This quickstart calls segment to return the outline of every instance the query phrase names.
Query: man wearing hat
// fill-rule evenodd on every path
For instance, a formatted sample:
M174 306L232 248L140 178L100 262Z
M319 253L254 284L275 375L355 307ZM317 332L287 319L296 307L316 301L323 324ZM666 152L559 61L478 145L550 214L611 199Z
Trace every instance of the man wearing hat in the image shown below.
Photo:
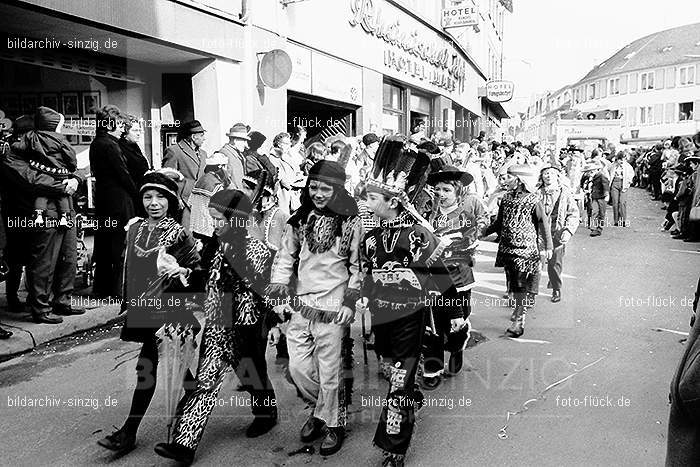
M248 134L248 127L242 123L235 123L226 134L230 140L217 151L222 154L228 159L227 169L231 182L231 188L239 190L243 189L243 184L242 179L247 172L258 167L247 167L246 158L245 154L249 146L248 145L251 138Z
M444 373L444 350L451 352L447 375L455 375L461 371L464 348L468 340L470 327L468 319L471 313L471 290L475 283L473 272L477 242L477 234L487 226L488 220L483 204L475 195L465 194L465 189L472 181L472 176L452 166L446 166L440 170L429 175L427 181L433 188L435 197L433 209L428 218L437 235L446 246L443 255L444 262L457 288L459 300L465 321L462 329L453 329L449 320L443 315L433 316L436 326L437 336L428 343L428 350L425 354L426 359L425 363L424 378L429 378ZM446 336L447 348L444 343Z
M605 219L607 203L609 196L610 182L605 169L600 162L592 161L585 165L583 169L584 175L582 179L582 185L585 185L589 191L589 196L590 200L589 227L591 231L590 236L596 237L601 235L605 224Z
M506 331L506 336L514 338L520 337L524 332L525 315L528 309L534 307L534 302L539 286L541 258L538 241L538 232L543 241L544 255L549 261L553 248L549 221L537 190L538 173L529 165L513 165L508 168L506 179L509 192L502 198L496 221L483 232L483 237L495 232L501 235L495 265L505 269L508 291L513 294L515 301L515 309L511 317L512 324Z
M555 303L561 301L563 259L566 246L578 228L580 221L580 213L576 202L567 186L561 183L561 169L557 166L547 166L541 169L540 175L542 183L540 190L540 195L543 205L545 214L549 217L551 234L553 243L553 253L547 264L549 281L548 287L552 289L552 296L551 301Z
M201 148L205 141L205 130L197 119L183 123L178 136L178 141L166 149L163 159L163 167L169 167L178 171L183 175L183 179L179 184L179 192L180 200L184 207L182 214L182 219L181 223L186 229L190 229L190 220L191 212L190 195L197 180L203 175L206 165L207 154Z

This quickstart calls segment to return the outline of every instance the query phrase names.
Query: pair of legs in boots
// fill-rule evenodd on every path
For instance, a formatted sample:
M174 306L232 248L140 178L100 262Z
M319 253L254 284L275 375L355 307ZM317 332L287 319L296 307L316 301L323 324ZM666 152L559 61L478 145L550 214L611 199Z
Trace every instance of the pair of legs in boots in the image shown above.
M277 410L275 394L268 376L265 358L266 340L263 336L265 327L259 323L251 326L236 326L232 328L216 325L206 326L203 337L195 389L184 396L179 403L173 434L173 442L156 444L155 451L159 455L186 463L191 463L213 409L217 402L218 395L227 374L233 368L242 384L242 388L250 394L252 412L255 418L246 431L246 437L257 437L270 431L277 424Z
M123 455L136 448L136 434L148 408L155 392L157 379L158 357L158 347L155 335L153 338L145 342L141 348L137 363L137 381L132 398L130 412L123 426L115 432L98 441L99 445L107 449L114 451L119 455ZM194 385L194 377L188 369L184 378L185 398L192 392Z
M515 308L510 318L512 323L505 333L506 336L516 338L522 336L524 332L525 321L525 317L528 311L534 307L539 285L540 273L529 273L513 270L509 270L506 274L508 285L508 289L513 295L513 300L515 304Z
M310 442L322 436L323 440L320 450L320 455L331 455L339 451L344 441L347 412L346 388L344 384L343 343L347 326L310 320L296 312L291 315L286 335L289 357L289 373L300 397L308 404L312 411L310 416L301 429L301 442Z
M451 333L451 322L450 318L438 313L432 313L434 326L433 331L424 337L423 354L424 360L423 383L427 388L432 389L438 386L442 375L453 376L461 371L463 363L463 352L469 338L471 327L468 319L471 313L471 290L458 292L458 298L462 305L463 316L467 321L466 326ZM445 351L450 352L450 356L447 366L447 370L445 373L445 360L444 355Z

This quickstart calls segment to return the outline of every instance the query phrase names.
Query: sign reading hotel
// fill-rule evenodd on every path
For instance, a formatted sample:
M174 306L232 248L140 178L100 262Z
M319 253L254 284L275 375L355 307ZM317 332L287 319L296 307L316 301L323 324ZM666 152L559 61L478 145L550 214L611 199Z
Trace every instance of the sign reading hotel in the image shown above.
M470 26L474 26L478 25L478 12L473 2L468 2L472 5L446 8L442 10L441 18L443 28L453 28Z
M510 81L491 81L486 83L486 96L489 101L494 102L506 102L512 100L514 89L514 83Z
M359 25L369 34L384 41L387 45L384 55L384 66L403 74L431 84L449 92L461 92L464 88L464 79L466 75L466 62L452 46L446 41L438 42L420 34L418 30L410 30L401 26L399 19L393 21L384 19L383 11L374 4L374 0L350 0L351 10L353 16L349 21L353 27Z

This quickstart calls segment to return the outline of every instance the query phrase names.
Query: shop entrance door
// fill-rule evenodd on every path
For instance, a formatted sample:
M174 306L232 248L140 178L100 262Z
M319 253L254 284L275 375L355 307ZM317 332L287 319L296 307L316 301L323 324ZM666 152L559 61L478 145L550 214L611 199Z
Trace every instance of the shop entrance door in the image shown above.
M356 132L356 111L358 107L339 102L289 91L288 95L287 108L287 126L289 131L299 124L307 129L307 139L305 143L307 147L314 142L323 142L331 136L354 136Z

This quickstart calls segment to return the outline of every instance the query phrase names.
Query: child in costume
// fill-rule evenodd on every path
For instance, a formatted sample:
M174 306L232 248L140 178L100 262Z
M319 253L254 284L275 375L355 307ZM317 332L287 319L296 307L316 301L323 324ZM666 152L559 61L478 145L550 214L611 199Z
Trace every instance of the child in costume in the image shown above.
M509 292L513 293L515 301L515 309L511 317L512 324L506 331L506 336L516 338L524 334L524 322L527 309L534 306L534 299L538 292L541 264L541 258L538 246L538 230L542 237L547 261L552 257L552 241L549 220L546 215L536 187L538 176L535 168L527 165L513 165L508 168L506 179L510 191L502 199L496 221L483 231L483 237L495 232L499 233L500 239L495 267L504 267Z
M321 455L332 455L341 448L345 436L346 410L349 395L343 382L344 366L347 355L342 355L348 326L353 320L361 285L360 246L363 232L355 201L344 188L346 177L345 171L337 162L322 160L310 167L306 188L302 195L301 206L290 219L284 234L281 248L276 255L268 291L271 300L293 298L291 304L292 312L286 334L289 357L289 373L300 395L312 408L312 413L301 430L301 440L306 443L324 435L320 450ZM296 275L295 297L291 297L290 288Z
M215 227L215 237L204 246L202 271L194 271L192 280L195 285L202 280L206 281L206 300L204 304L206 319L194 390L184 396L178 405L177 418L173 431L173 442L156 444L155 451L161 456L189 464L193 459L227 373L234 369L242 385L242 389L250 393L254 419L245 432L247 437L254 438L269 432L277 423L277 411L275 393L267 373L265 354L267 343L266 317L271 312L262 296L269 276L271 257L269 250L262 242L246 235L246 226L253 208L251 201L242 191L226 189L215 193L208 204Z
M374 438L374 444L384 451L384 466L402 466L412 437L415 421L415 412L422 404L423 398L414 383L421 353L426 313L426 292L430 289L442 292L448 306L432 307L435 314L443 313L455 330L464 327L463 310L455 305L456 289L441 258L443 247L436 236L431 232L429 224L416 211L408 198L422 191L418 183L431 163L427 152L416 152L404 149L407 142L401 136L385 138L376 155L372 177L367 181L368 207L380 220L380 226L367 233L362 244L364 280L362 295L372 314L372 321L379 353L391 363L390 385L386 404L383 408Z
M425 355L425 364L424 379L441 375L444 370L444 349L451 353L448 368L448 375L458 374L461 369L463 360L462 352L469 337L469 327L468 318L471 313L471 290L475 283L473 271L477 242L477 233L488 225L488 217L482 202L476 195L463 193L473 179L471 175L452 166L446 166L436 172L431 173L428 177L428 184L434 187L435 206L429 216L429 220L441 242L446 244L443 259L458 289L459 302L467 325L462 330L452 330L448 319L443 316L434 317L437 335Z

